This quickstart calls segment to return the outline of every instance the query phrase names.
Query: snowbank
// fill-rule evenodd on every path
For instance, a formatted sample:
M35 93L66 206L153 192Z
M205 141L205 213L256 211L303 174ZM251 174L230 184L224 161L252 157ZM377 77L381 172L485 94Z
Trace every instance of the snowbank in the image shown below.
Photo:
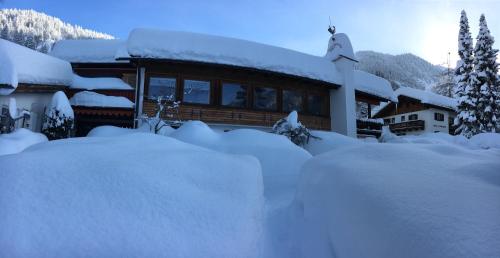
M126 108L133 108L135 104L128 99L124 97L108 96L101 94L93 92L87 91L83 91L75 94L70 100L71 105L75 106L98 107L103 107Z
M127 44L128 54L134 57L167 59L202 62L239 66L265 70L315 79L341 85L343 80L333 63L325 58L310 55L287 49L238 39L217 36L175 31L167 31L148 29L135 29L130 32Z
M483 133L475 135L474 136L470 138L470 143L481 148L486 149L492 148L496 148L500 149L500 134L498 133Z
M71 88L79 89L94 90L105 89L128 90L132 90L133 88L122 80L118 78L109 78L105 77L97 78L82 77L75 74L72 81Z
M29 129L20 128L11 133L7 134L0 134L0 156L3 155L19 153L30 146L35 144L48 141L45 135L38 133L31 132ZM3 165L0 165L3 171ZM1 178L0 182L1 184ZM1 177L1 172L0 176Z
M267 199L273 207L279 207L290 203L293 198L295 191L300 168L311 156L308 152L294 144L284 136L264 132L250 129L239 129L226 132L216 132L200 121L191 121L184 124L178 129L171 133L169 136L188 143L227 153L252 155L258 159L262 167L264 183L265 195Z
M142 126L136 129L126 128L122 128L114 126L101 126L94 128L88 133L87 137L113 137L120 136L128 134L132 134L140 132L145 133L155 133L151 129L148 124L143 124ZM164 125L158 134L159 135L167 136L176 130L171 127L166 125Z
M0 74L0 85L4 84L10 86L10 90L3 89L0 94L10 94L12 90L16 88L18 83L67 86L71 84L73 72L71 66L68 62L47 55L13 43L6 40L0 39L0 63L0 70L4 70Z
M337 149L342 147L349 146L362 143L357 139L333 132L321 131L312 131L311 134L320 138L320 139L311 138L308 144L305 145L305 149L310 153L315 156L322 153Z
M254 157L223 154L181 142L171 138L149 134L134 134L117 137L76 138L55 141L35 146L19 154L0 157L1 170L0 183L0 256L5 257L236 257L260 257L259 243L262 231L263 193L259 162Z
M451 145L435 144L371 144L367 143L346 147L317 156L307 162L303 168L295 208L295 225L299 225L297 245L301 244L299 256L304 257L448 257L498 257L500 253L500 200L500 162L498 150L470 150Z
M119 50L121 48L125 46L125 42L120 40L106 39L80 39L78 40L62 40L55 43L50 53L49 54L55 57L74 63L115 63L120 61L115 60L115 56Z
M433 93L433 92L421 90L413 88L405 87L400 87L395 91L395 95L399 97L400 96L404 96L416 99L420 101L425 104L429 104L446 108L453 110L456 110L457 106L457 100L444 96Z

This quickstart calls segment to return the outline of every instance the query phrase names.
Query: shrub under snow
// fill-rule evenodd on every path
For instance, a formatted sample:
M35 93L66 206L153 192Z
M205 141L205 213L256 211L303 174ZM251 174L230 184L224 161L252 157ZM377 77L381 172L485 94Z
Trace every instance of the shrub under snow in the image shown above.
M45 114L45 120L42 128L42 132L51 140L66 138L70 137L72 133L74 126L74 113L71 106L69 101L63 91L59 91L54 94Z
M296 111L292 111L287 117L279 120L275 123L271 131L276 134L283 135L290 139L294 143L299 146L303 146L307 144L311 138L316 138L311 134L308 129L298 121L298 115Z

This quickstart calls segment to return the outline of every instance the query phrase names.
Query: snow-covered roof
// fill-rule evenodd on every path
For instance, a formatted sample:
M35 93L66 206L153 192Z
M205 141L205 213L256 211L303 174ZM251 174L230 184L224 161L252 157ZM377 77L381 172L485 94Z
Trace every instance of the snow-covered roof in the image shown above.
M68 62L30 49L0 38L0 85L4 85L0 89L0 95L5 95L9 94L17 88L18 83L52 85L67 85L71 84L73 72L71 66Z
M450 109L456 110L457 106L457 100L455 99L440 95L433 93L433 92L421 90L413 88L405 87L401 87L395 91L396 97L404 96L419 100L423 103Z
M133 108L135 104L128 99L124 97L109 96L93 92L87 91L83 91L75 94L70 100L71 105L75 106L98 107L103 107L126 108Z
M181 60L212 63L239 66L276 72L319 80L339 85L342 83L342 77L336 69L335 64L328 59L299 52L283 48L239 39L185 32L147 29L134 29L129 35L127 43L128 54L132 57Z
M82 77L75 74L73 77L73 81L71 87L71 88L80 89L93 90L106 89L129 90L133 88L122 80L118 78L102 78L104 77L94 78Z
M396 102L398 101L396 96L389 82L382 78L366 72L358 70L355 70L354 74L355 82L355 89L359 91L363 92L389 100Z
M115 56L118 54L122 57L127 57L125 45L125 41L120 40L100 39L80 39L78 40L62 40L55 43L50 53L49 54L51 55L73 63L109 63L124 62L122 61L117 61Z

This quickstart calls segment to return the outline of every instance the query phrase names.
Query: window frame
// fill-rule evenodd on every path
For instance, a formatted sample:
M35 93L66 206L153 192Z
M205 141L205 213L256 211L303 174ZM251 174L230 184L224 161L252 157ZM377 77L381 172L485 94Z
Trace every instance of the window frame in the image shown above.
M252 85L251 89L252 91L251 97L252 101L250 108L250 110L260 111L273 112L282 112L281 108L280 107L280 102L279 95L281 90L277 87L265 85L257 84L259 85ZM255 89L258 88L267 88L272 89L275 91L276 95L276 104L275 102L276 108L274 109L257 108L255 105Z
M434 113L434 120L437 121L442 122L446 119L444 119L445 117L443 113L435 112Z
M284 109L285 101L285 91L296 92L300 94L298 94L301 98L301 105L300 105L302 110L298 111L299 110L295 110L300 114L308 113L307 112L306 105L307 97L306 90L292 87L293 88L285 87L287 88L284 87L279 90L281 90L281 94L282 96L280 105L281 107L281 112L286 113L292 112L294 110L289 111L285 111Z
M408 117L408 121L417 121L418 119L418 114L410 114ZM411 119L414 117L416 119Z
M178 101L179 99L179 77L169 73L150 73L145 76L144 85L145 83L144 95L145 99L151 101L157 101L155 100L150 98L149 94L150 92L150 84L151 78L160 78L175 79L175 91L174 89L175 94L173 102L174 101Z
M252 88L248 83L244 83L239 81L227 80L220 80L218 84L219 86L219 90L217 91L219 100L217 104L217 106L218 106L222 108L236 109L240 109L253 110L253 109L251 105L251 101L250 94L253 89ZM243 107L237 107L225 105L221 102L223 102L223 92L224 84L237 84L241 86L246 88L246 105Z

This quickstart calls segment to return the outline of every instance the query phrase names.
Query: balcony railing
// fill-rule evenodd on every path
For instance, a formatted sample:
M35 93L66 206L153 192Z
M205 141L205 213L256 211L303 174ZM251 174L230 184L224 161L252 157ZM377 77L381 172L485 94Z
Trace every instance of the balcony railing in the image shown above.
M425 128L425 121L423 120L412 120L414 121L409 121L405 122L390 124L389 126L391 131L394 132L414 131L417 130L424 130Z
M360 137L380 137L382 129L383 124L382 120L372 119L358 119L356 120L357 128L357 135Z

